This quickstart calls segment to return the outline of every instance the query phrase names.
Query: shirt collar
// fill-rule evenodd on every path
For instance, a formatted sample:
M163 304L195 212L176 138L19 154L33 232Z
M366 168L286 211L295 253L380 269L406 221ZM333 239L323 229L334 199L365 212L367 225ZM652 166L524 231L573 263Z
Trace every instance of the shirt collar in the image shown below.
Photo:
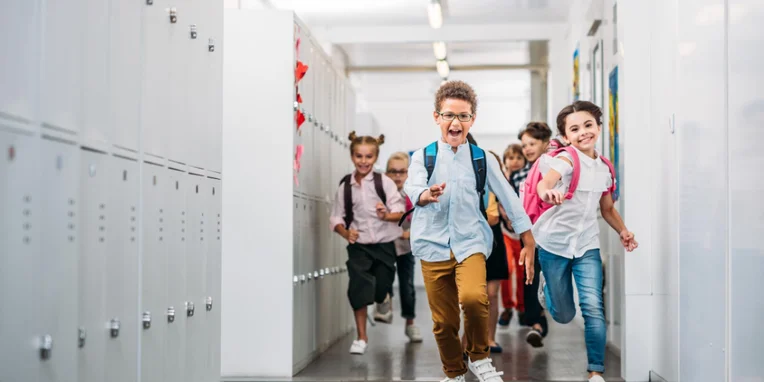
M572 146L575 149L578 154L579 158L579 162L580 162L590 167L594 165L600 158L599 159L600 154L595 150L595 152L596 158L592 158L582 152L576 148Z
M448 143L444 141L442 137L441 136L438 140L439 149L444 150L448 150L452 151L452 146ZM457 151L468 145L468 141L465 139L464 143L463 143L458 146Z
M351 177L351 185L356 185L360 184L356 181L356 178L357 170L354 170ZM373 175L374 171L372 170L361 180L366 181L370 181L373 179Z

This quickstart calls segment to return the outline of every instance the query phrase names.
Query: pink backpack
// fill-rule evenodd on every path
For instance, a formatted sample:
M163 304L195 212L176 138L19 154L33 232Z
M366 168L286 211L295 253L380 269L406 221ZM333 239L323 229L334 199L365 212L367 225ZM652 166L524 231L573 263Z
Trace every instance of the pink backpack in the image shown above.
M537 160L531 168L520 190L520 198L523 202L523 206L531 221L534 224L544 212L553 206L553 205L544 202L538 194L537 189L538 184L543 178L543 174L538 170L539 160ZM568 191L564 196L566 200L571 200L576 190L580 175L580 163L577 151L570 145L565 147L561 147L544 155L555 157L564 151L568 153L573 159L573 173ZM603 162L608 166L613 180L612 185L604 194L615 192L616 187L615 176L615 170L611 162L604 157L600 156Z

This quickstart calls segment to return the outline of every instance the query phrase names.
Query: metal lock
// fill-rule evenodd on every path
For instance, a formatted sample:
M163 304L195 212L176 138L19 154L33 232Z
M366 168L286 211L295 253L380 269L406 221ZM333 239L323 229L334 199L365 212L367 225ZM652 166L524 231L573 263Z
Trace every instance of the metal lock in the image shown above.
M294 111L297 111L299 108L299 103L296 101L294 101L293 106Z
M192 302L186 302L186 308L187 316L189 317L193 317L194 315L195 310L194 303Z
M214 52L215 50L215 41L213 38L209 38L208 43L208 51L210 52Z
M143 328L145 329L149 329L151 326L151 313L148 311L147 311L143 313L142 320Z
M86 333L84 328L82 327L81 326L78 330L78 347L80 348L84 348L86 341Z
M211 311L213 306L213 301L212 297L209 297L209 295L206 299L206 309L207 311Z
M322 131L325 131L325 127L323 123L322 123L319 125L320 131L324 132Z
M50 358L53 344L53 338L49 335L43 335L40 340L40 358L43 360L47 360Z
M309 272L308 271L307 276L308 281L311 281L313 277L313 274Z
M313 118L312 114L309 114L308 113L307 118L309 122L313 122Z
M305 283L306 281L306 276L304 275L300 275L300 279L301 283Z
M174 24L177 22L177 11L175 7L169 9L169 15L170 21L173 25Z
M295 283L295 284L299 282L299 276L295 275L294 277L293 275L293 283Z
M323 278L325 274L323 269L322 268L319 272L319 276L322 278Z
M173 323L175 319L175 310L172 306L167 309L167 319L169 323Z
M319 278L319 273L318 271L314 271L314 278L317 279Z
M197 37L197 28L196 24L192 24L188 27L190 27L190 38L192 39L196 39Z
M146 0L146 4L150 6L151 5L153 5L154 1L152 0Z
M115 318L110 321L110 334L112 338L116 338L119 336L120 326L120 321L116 318Z
M326 275L330 274L330 268L326 268L325 270L325 274L328 274Z

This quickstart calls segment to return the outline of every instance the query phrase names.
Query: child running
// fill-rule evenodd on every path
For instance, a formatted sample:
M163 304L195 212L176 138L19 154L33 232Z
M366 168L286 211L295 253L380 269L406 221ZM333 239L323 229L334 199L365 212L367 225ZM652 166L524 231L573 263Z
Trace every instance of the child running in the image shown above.
M595 104L584 101L578 101L562 109L557 118L557 126L564 143L576 150L571 153L564 151L555 157L545 155L540 159L538 170L544 177L537 185L538 196L545 202L554 205L539 216L533 227L534 236L538 238L538 252L543 271L540 282L546 301L546 305L554 320L561 323L568 323L575 317L576 310L572 285L574 281L579 297L579 303L585 323L585 334L590 382L603 382L604 362L606 343L606 327L602 294L602 264L600 256L599 231L596 208L600 208L602 216L619 235L623 246L630 252L638 246L633 233L629 232L614 205L612 194L615 188L614 171L611 164L597 153L595 149L601 130L602 111ZM571 197L566 199L573 178L577 178L577 185Z
M363 355L368 345L368 338L366 330L367 306L375 302L381 303L389 299L388 292L392 286L395 274L396 254L394 241L403 235L401 229L395 224L401 217L405 207L405 203L394 182L388 177L373 171L373 167L378 158L379 146L384 143L384 134L377 138L366 136L357 137L354 131L349 134L351 158L356 170L343 178L337 191L330 222L332 229L349 242L347 266L349 279L348 290L348 298L354 312L357 329L357 339L351 344L350 353Z

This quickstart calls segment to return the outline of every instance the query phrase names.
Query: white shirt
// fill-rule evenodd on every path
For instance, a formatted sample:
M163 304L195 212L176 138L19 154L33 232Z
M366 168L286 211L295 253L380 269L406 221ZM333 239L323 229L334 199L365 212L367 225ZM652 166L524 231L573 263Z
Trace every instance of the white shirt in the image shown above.
M582 256L589 250L600 248L599 237L599 226L597 220L598 207L601 197L611 186L613 181L608 166L600 159L599 154L595 160L579 151L580 176L577 188L572 199L563 201L561 205L552 207L543 213L533 226L532 231L538 245L547 251L566 258L573 258ZM567 191L573 174L573 167L558 157L564 157L572 161L569 154L563 152L557 157L543 155L539 160L539 170L544 175L552 168L563 176L554 187L564 195Z

